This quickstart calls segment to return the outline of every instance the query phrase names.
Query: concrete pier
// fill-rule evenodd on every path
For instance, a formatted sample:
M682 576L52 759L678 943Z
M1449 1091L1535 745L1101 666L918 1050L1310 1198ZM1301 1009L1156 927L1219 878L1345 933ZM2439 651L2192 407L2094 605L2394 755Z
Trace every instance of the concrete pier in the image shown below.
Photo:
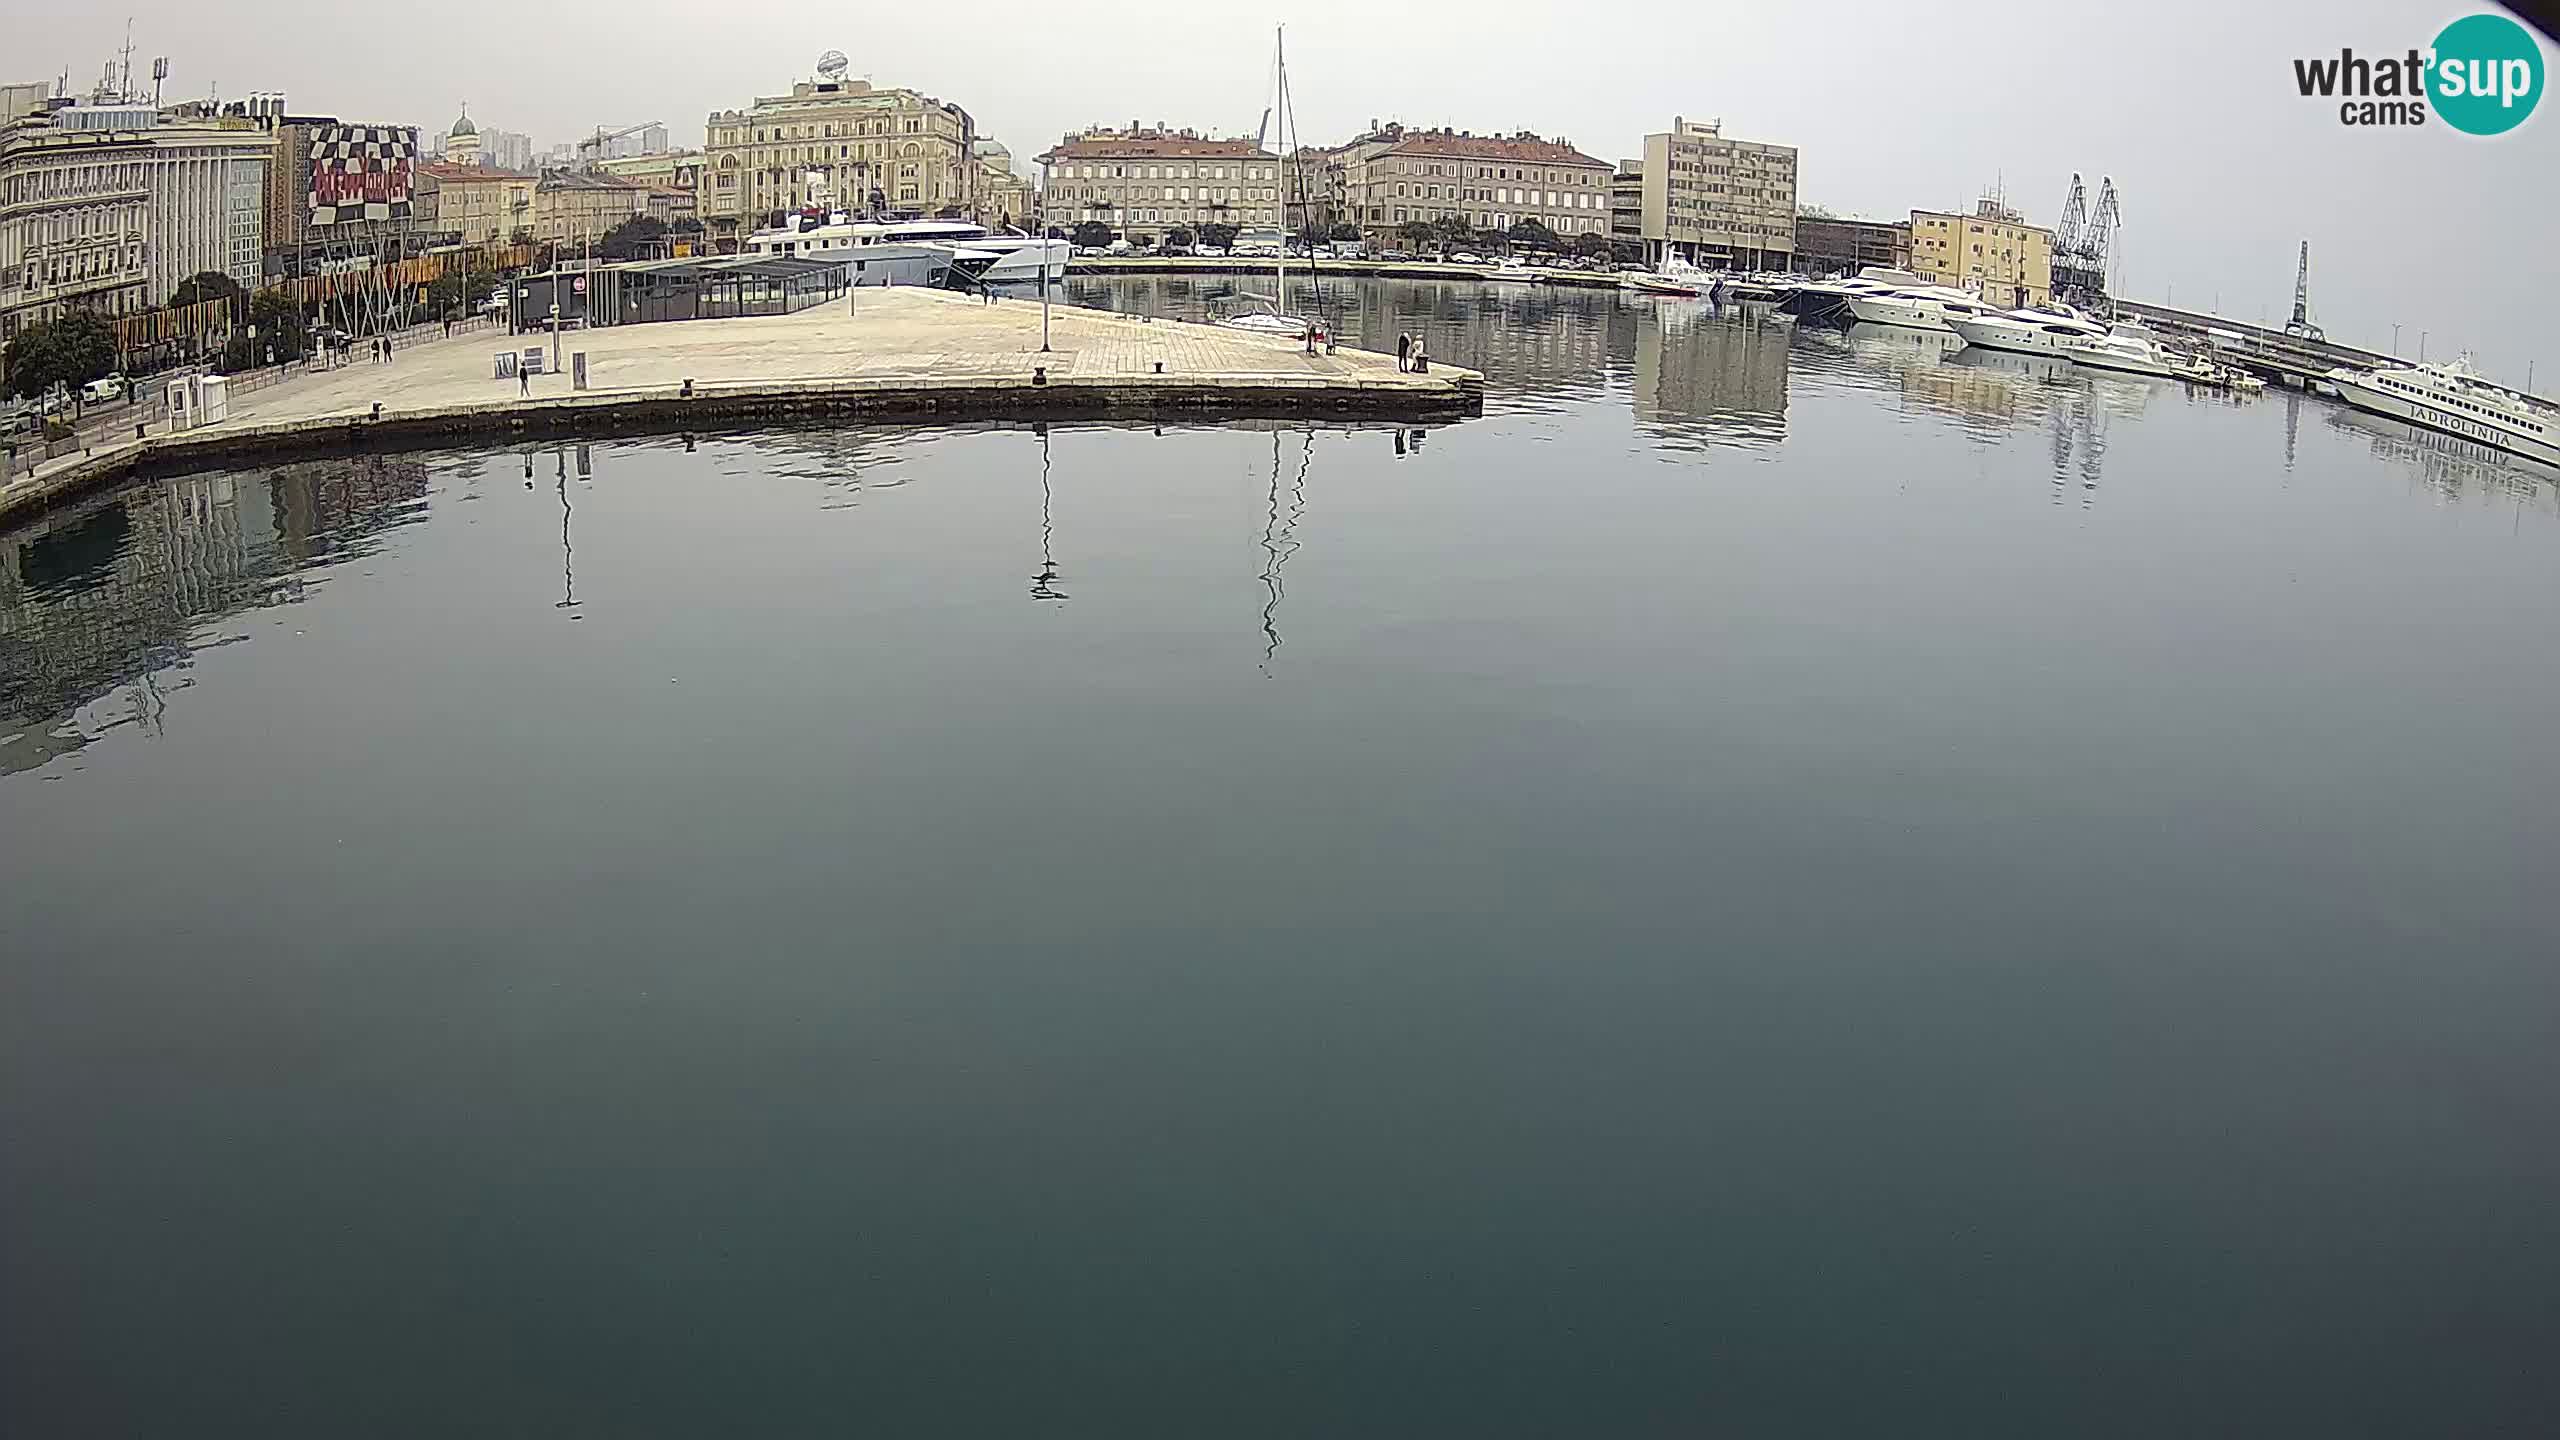
M793 315L649 324L562 333L562 367L576 351L587 354L588 389L575 392L567 374L540 374L522 394L517 380L494 378L497 351L552 348L549 335L480 332L400 349L388 365L375 362L361 342L345 368L299 376L241 398L221 425L123 440L86 456L66 455L0 488L0 518L40 508L145 465L180 464L356 444L429 443L481 433L673 430L773 416L848 415L887 421L1097 417L1454 419L1481 412L1484 379L1477 371L1435 363L1429 375L1399 371L1394 356L1349 349L1309 355L1300 341L1169 320L1119 315L1052 302L1048 352L1041 349L1041 306L1035 298L997 301L917 288L880 288Z

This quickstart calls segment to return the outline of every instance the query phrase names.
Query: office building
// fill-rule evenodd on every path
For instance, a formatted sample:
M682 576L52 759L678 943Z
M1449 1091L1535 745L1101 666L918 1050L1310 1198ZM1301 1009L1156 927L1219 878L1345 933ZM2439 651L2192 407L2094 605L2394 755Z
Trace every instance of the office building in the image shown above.
M1639 227L1648 263L1674 255L1709 269L1784 270L1793 268L1798 151L1792 146L1723 137L1719 122L1691 122L1676 116L1671 130L1646 136L1642 167L1642 198Z
M814 80L796 83L789 94L756 98L748 109L715 112L707 118L701 213L708 228L732 238L812 202L850 211L915 217L964 214L975 202L980 168L974 152L976 125L965 109L913 90L846 78L843 57L830 51Z
M1611 164L1577 150L1567 139L1548 140L1526 131L1499 135L1447 130L1411 130L1399 124L1377 125L1338 150L1340 207L1373 246L1401 243L1400 228L1409 223L1458 219L1478 230L1503 230L1534 220L1567 242L1582 234L1608 233Z

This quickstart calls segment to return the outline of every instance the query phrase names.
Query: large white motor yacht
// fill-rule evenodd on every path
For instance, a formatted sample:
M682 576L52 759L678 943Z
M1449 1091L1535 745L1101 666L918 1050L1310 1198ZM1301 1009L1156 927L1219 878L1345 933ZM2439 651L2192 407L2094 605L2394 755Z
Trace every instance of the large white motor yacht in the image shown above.
M1949 287L1925 285L1849 296L1846 301L1850 313L1861 322L1930 331L1952 332L1954 319L1988 316L1997 313L1976 295Z
M2543 399L2484 380L2464 357L2450 364L2424 364L2362 371L2340 368L2325 376L2341 398L2357 408L2463 438L2554 465L2560 465L2560 408Z
M2032 355L2060 357L2067 343L2088 343L2102 338L2108 334L2106 326L2066 308L2023 307L1994 315L1949 316L1949 325L1971 347Z
M948 250L951 265L989 283L1037 282L1045 270L1050 280L1064 279L1071 247L1067 240L991 232L983 225L964 221L850 222L839 212L822 223L755 232L744 244L746 253L845 261L850 271L855 262L876 258L868 253L881 246L932 247ZM908 249L907 254L931 253L926 250Z

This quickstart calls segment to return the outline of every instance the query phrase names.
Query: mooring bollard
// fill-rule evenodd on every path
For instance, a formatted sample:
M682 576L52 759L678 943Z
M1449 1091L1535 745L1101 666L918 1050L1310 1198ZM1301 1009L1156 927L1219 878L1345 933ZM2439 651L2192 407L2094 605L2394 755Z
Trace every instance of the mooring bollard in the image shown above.
M1046 386L1046 365L1037 365L1034 369L1032 383L1036 386Z
M378 421L381 414L381 406L380 402L373 402L371 409L371 419Z
M1160 375L1164 372L1164 366L1163 361L1159 360L1154 362L1153 373Z
M693 394L693 380L689 376L682 380L681 398L691 398Z

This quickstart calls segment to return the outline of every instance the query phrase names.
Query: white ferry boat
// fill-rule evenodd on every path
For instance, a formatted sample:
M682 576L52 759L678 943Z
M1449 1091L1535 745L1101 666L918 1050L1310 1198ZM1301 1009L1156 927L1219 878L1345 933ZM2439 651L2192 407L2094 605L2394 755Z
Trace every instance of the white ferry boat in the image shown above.
M850 275L858 262L862 284L893 275L908 283L924 283L921 274L909 280L895 261L935 261L989 283L1038 282L1045 271L1051 281L1065 278L1070 242L1015 233L996 233L974 222L937 220L896 222L849 221L840 213L814 225L805 217L799 226L756 232L744 243L745 253L845 261ZM883 265L879 277L870 273L874 260Z
M2484 380L2465 358L2452 363L2380 368L2369 371L2334 369L2325 377L2343 400L2357 408L2466 439L2560 467L2560 409L2542 399Z

